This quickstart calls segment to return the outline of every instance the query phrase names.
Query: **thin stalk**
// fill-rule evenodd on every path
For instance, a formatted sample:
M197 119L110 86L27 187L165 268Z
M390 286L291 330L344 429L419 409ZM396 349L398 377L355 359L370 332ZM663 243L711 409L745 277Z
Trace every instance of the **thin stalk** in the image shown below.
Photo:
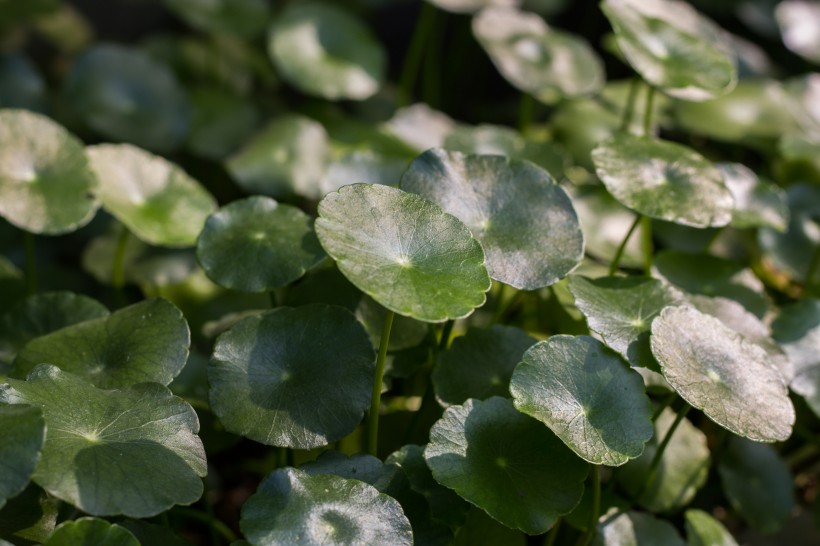
M492 318L492 323L497 323L501 318L505 310L504 301L504 297L507 290L507 285L503 283L499 283L499 287L496 298L497 300L495 309Z
M623 113L620 129L621 132L627 132L633 119L637 96L639 88L640 79L636 77L631 81L628 93L627 100Z
M196 509L187 507L177 506L174 509L174 513L187 518L205 523L211 527L224 538L227 542L232 543L238 540L238 538L231 528L218 519Z
M588 546L594 538L597 530L597 524L600 511L601 497L600 465L593 465L592 478L592 492L593 496L592 507L590 515L589 528L581 537L578 542L580 546Z
M646 100L646 107L644 119L644 134L650 137L652 126L653 106L655 93L655 88L649 85Z
M377 455L378 440L378 431L380 407L381 391L389 340L395 313L389 309L386 315L381 338L374 377L368 428L368 453L375 456Z
M663 439L659 445L648 468L647 476L642 486L635 499L640 499L644 492L651 487L656 477L658 469L664 453L673 436L675 431L691 408L690 404L685 404L678 412L674 421L666 433Z
M454 320L451 319L446 322L442 328L441 334L439 338L438 351L442 351L448 348L454 325Z
M37 293L37 274L36 267L35 244L34 235L26 230L25 235L26 270L26 280L27 294L31 296Z
M641 220L642 216L638 215L628 231L622 242L617 249L616 253L610 265L608 275L613 276L617 272L621 259L628 242Z
M548 535L544 543L544 546L555 546L556 542L563 519L559 517L553 526L550 530Z
M207 491L202 497L203 502L208 516L212 521L217 519L213 507L207 498ZM212 546L220 546L221 542L220 539L219 534L213 525L209 525L211 542Z
M124 225L122 225L120 235L115 249L114 260L112 266L112 285L114 289L116 298L118 304L124 305L125 301L124 288L125 283L124 274L124 264L126 247L129 236L129 229Z
M641 216L642 244L642 250L644 261L644 272L647 277L651 275L651 270L653 258L653 250L652 229L651 218L645 216Z
M418 75L426 46L433 29L435 18L435 8L430 2L423 2L421 10L401 73L398 100L400 105L409 105L412 99L414 83Z
M519 109L518 127L520 132L524 135L528 132L532 122L535 103L533 97L528 93L523 93L520 100Z
M275 308L278 307L278 300L275 292L271 290L271 291L268 292L269 296L269 300L270 302L271 308Z

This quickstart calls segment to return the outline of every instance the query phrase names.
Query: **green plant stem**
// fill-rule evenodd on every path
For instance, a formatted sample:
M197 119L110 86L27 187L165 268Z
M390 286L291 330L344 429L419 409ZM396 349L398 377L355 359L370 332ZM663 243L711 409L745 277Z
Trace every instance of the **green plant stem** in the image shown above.
M641 216L642 244L642 250L644 261L644 272L647 277L651 276L651 270L653 258L653 252L652 229L651 218L645 216Z
M637 96L639 88L640 79L635 76L630 83L626 104L623 111L620 129L621 132L627 132L633 119Z
M271 291L268 292L270 305L272 309L278 307L278 300L275 292L271 290Z
M37 293L37 275L36 266L35 243L34 235L29 232L25 232L25 243L26 265L26 281L27 295L31 296Z
M454 325L454 320L450 320L446 321L442 329L438 344L438 351L443 351L447 349L449 345L452 332Z
M555 546L556 542L563 520L564 519L559 517L553 526L550 530L548 535L544 543L544 546Z
M649 85L646 100L646 107L644 119L644 134L650 137L652 128L653 107L655 92L655 88Z
M377 457L378 439L378 431L380 407L381 391L387 352L389 343L390 334L395 313L388 309L385 319L380 342L374 377L368 428L368 453Z
M812 287L813 283L813 279L818 270L820 266L820 245L815 250L813 254L806 273L804 286L806 291L807 291Z
M588 546L594 538L597 531L597 524L600 511L601 497L600 465L593 465L592 472L592 493L593 497L590 518L589 527L579 540L579 546Z
M641 215L638 215L626 234L623 240L617 249L616 253L610 265L608 275L613 276L617 272L621 259L627 245L627 244L641 220Z
M232 543L238 540L237 536L230 527L218 519L196 509L187 507L178 506L174 508L174 513L187 518L205 523L218 532L227 542Z
M129 235L129 229L124 225L122 225L120 235L117 242L112 269L112 285L114 289L117 302L120 305L124 305L125 301L124 288L125 283L124 274L124 269L125 253Z
M424 1L422 6L418 21L416 25L409 49L405 58L400 78L398 101L400 105L409 105L412 99L414 83L417 78L427 43L434 27L436 9L431 3Z
M532 121L535 103L533 97L528 93L522 93L519 108L518 128L521 134L526 135L531 125Z
M674 433L688 412L691 408L690 404L685 404L678 412L675 419L659 445L649 465L646 478L635 499L640 499L644 493L651 487L656 477L658 469L664 453L673 436Z

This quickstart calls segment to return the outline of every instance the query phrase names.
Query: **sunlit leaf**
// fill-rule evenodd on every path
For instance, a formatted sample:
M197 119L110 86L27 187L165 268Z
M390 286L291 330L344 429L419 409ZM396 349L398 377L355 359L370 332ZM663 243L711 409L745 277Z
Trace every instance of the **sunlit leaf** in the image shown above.
M738 544L725 527L716 519L702 510L696 509L690 509L685 512L687 541L687 546L738 546Z
M603 516L598 526L598 532L593 542L593 546L686 546L671 523L648 514L634 511L624 511L620 512L614 511Z

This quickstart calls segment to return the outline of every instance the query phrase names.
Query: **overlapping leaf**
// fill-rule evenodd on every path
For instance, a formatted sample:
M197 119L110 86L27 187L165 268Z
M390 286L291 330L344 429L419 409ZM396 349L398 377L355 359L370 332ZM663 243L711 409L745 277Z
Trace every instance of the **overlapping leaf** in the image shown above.
M84 546L140 546L140 542L129 530L117 524L113 524L99 518L82 518L72 521L67 521L58 526L45 542L43 546L74 546L82 544Z
M41 411L37 407L25 405L0 405L0 428L3 432L3 441L0 445L0 463L4 469L0 477L0 509L4 506L7 500L21 492L29 482L31 475L40 456L40 452L43 446L45 435L45 425Z

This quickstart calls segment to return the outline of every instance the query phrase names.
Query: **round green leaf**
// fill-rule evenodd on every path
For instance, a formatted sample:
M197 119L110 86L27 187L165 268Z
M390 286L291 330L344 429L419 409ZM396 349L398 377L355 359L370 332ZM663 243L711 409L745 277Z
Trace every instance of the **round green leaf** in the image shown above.
M637 500L641 506L653 512L670 512L688 504L706 481L709 473L710 457L706 435L688 420L684 418L677 427L661 458L652 484L646 488ZM676 417L676 413L667 407L657 418L654 425L656 433L647 444L641 456L625 465L618 473L619 484L633 497L641 492L648 476L649 467L658 449L658 445L666 435Z
M656 254L653 261L653 275L689 293L714 297L719 296L736 301L761 319L770 309L764 286L751 269L738 262L705 254L674 251L663 251Z
M0 406L0 429L3 435L3 441L0 445L0 463L4 469L0 476L0 509L6 504L7 499L15 496L24 490L30 479L40 455L43 446L45 434L45 425L41 411L36 407L21 405Z
M0 110L0 215L17 227L32 233L54 235L71 232L88 223L93 217L99 205L92 195L99 183L90 168L82 143L62 127L44 116L23 110Z
M88 126L109 138L120 141L130 142L138 146L157 151L170 151L180 144L187 133L190 115L187 99L174 74L168 67L155 61L139 50L113 44L97 45L86 51L75 61L64 87L65 102Z
M342 99L363 100L376 93L385 77L387 53L364 23L345 10L329 4L310 1L288 5L271 27L268 52L283 79L305 93L333 100Z
M139 542L141 546L157 545L166 546L190 546L190 542L181 538L175 534L171 528L158 524L149 523L142 520L129 519L120 521L119 525L131 532Z
M9 361L30 341L68 326L89 320L109 316L109 311L105 306L91 298L65 291L41 293L31 296L19 303L0 319L0 357L8 357Z
M567 194L546 171L527 161L511 160L500 156L470 155L433 148L416 158L402 177L401 188L427 198L464 222L481 244L486 254L487 268L492 278L520 289L531 290L554 284L579 264L583 257L583 237L575 211Z
M727 447L722 454L718 468L724 492L733 506L753 529L767 533L773 533L780 529L791 516L795 506L794 481L788 466L771 446L753 442L740 438L731 437Z
M320 194L324 195L351 183L351 181L375 184L397 185L407 167L408 160L403 157L392 157L379 154L370 150L354 150L330 161L320 183Z
M593 542L593 546L686 546L674 526L668 522L648 514L632 511L618 512L614 510L602 518L598 525L598 532Z
M725 527L716 519L702 510L696 509L690 509L685 512L687 539L687 546L738 546L738 544Z
M524 352L537 341L520 328L499 325L495 325L487 329L470 329L465 336L456 338L449 350L439 354L431 378L439 402L444 405L463 404L469 397L481 400L494 396L509 396L509 382L516 365L520 362Z
M638 277L606 277L593 280L576 275L570 278L569 287L575 299L575 305L586 317L590 331L600 336L606 345L620 354L632 365L658 369L649 345L649 335L651 323L664 307L680 303L683 297L673 289L654 279Z
M135 235L144 242L158 246L183 247L194 245L208 215L218 208L215 199L197 182L176 165L162 158L130 145L102 145L90 146L87 150L93 169L100 181L99 196L104 208L124 224Z
M512 375L510 387L516 409L543 422L569 447L582 458L594 464L618 466L642 454L645 444L653 435L651 403L645 393L644 381L638 373L628 368L620 358L608 352L602 343L590 337L581 336L556 335L543 342L539 342L528 350Z
M321 196L319 187L329 153L327 133L321 124L309 118L294 114L290 114L272 120L237 152L227 159L226 166L231 175L246 192L268 195L278 199L295 193L309 198L317 198Z
M430 440L424 455L435 479L507 526L519 529L529 534L540 534L552 527L558 517L571 511L580 502L588 466L567 449L554 434L535 420L517 411L508 399L493 397L485 401L469 400L463 405L448 408L441 419L434 424L430 432Z
M604 142L591 152L597 174L611 194L624 205L646 216L698 228L725 226L731 221L734 204L732 195L724 184L722 173L702 156L693 150L680 144L664 141L651 137L618 134Z
M43 546L140 546L140 542L130 531L119 525L110 523L102 519L85 517L72 521L67 521L58 526L45 542Z
M238 148L240 144L247 140L256 128L260 114L256 105L245 97L215 86L200 86L188 91L188 95L193 111L190 132L186 141L186 148L198 156L220 162Z
M357 426L370 402L375 356L369 336L351 313L343 308L321 304L315 304L294 308L278 308L268 313L245 318L218 338L208 372L211 389L211 407L228 430L268 445L307 449L322 446L344 437Z
M484 302L491 283L484 265L484 251L463 223L422 197L393 188L379 185L353 184L328 195L319 203L319 215L315 227L319 239L328 254L335 259L341 272L358 288L386 307L400 314L429 322L465 317Z
M283 468L272 473L261 483L256 493L244 503L239 527L252 544L271 546L322 546L360 544L376 544L388 546L411 545L413 541L410 524L397 501L364 482L328 474L311 475L293 468Z
M726 186L732 194L735 202L735 208L732 214L731 226L739 228L768 227L780 232L785 232L788 224L789 214L785 192L776 185L762 182L752 170L740 164L734 163L720 163L715 166L723 173Z
M271 198L256 196L231 203L209 216L197 241L197 257L207 275L216 283L227 288L251 292L269 291L288 284L301 277L307 270L316 265L323 259L324 253L312 229L312 219L295 206L281 205Z
M40 364L48 363L79 376L101 388L121 388L150 380L167 386L186 364L190 339L189 328L180 310L166 300L160 298L141 302L119 310L110 315L74 324L32 340L18 355L14 363L15 377L23 377Z
M778 341L786 352L795 369L794 377L791 382L791 389L805 398L810 408L814 411L816 415L820 416L820 300L814 299L806 299L783 307L779 315L772 325L774 338Z
M270 13L270 8L265 0L163 0L166 6L193 27L205 31L234 33L242 36L251 37L260 33L266 26Z
M588 43L580 37L550 28L539 15L508 7L491 7L483 10L472 19L473 33L503 77L515 87L550 105L563 97L575 97L596 92L604 85L604 75L602 63Z
M443 147L445 139L455 128L455 121L444 113L433 109L423 103L417 103L412 105L400 108L396 111L390 120L385 123L385 129L391 134L395 136L419 153L434 147Z
M691 307L667 307L652 323L651 347L667 381L691 405L701 410L712 420L736 434L758 441L770 442L788 439L791 434L795 413L784 380L779 371L768 363L768 356L762 348L726 326L718 319L702 313Z
M723 30L714 23L697 12L686 2L675 0L604 0L600 7L614 28L618 47L629 63L646 81L670 95L687 101L705 101L729 92L734 88L737 78L737 71L733 52Z
M76 376L49 365L41 365L23 381L9 379L7 385L0 385L0 402L33 405L41 408L48 432L42 454L31 479L51 494L92 515L125 515L137 518L154 516L177 504L191 504L201 497L203 489L201 478L207 470L203 445L196 434L200 426L196 414L187 403L172 395L167 388L155 383L143 383L120 390L97 389Z

